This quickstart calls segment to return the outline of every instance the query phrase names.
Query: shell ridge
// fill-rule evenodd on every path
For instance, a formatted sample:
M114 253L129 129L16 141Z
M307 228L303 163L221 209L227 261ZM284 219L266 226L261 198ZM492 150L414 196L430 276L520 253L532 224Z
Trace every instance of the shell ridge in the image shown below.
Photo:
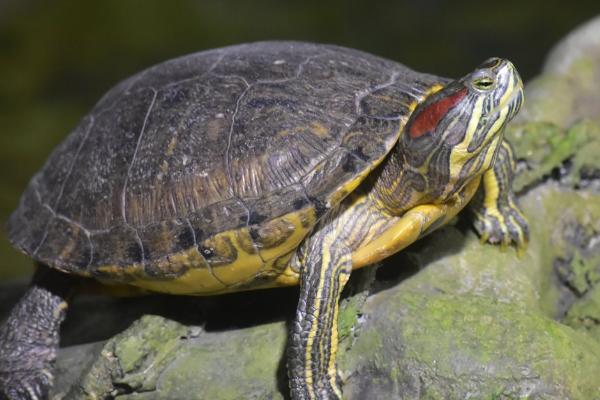
M168 83L168 84L161 86L158 90L159 92L165 89L180 85L180 84L185 83L193 82L201 79L211 74L219 65L225 57L227 53L226 51L220 51L220 55L216 61L210 66L208 70L196 76L189 78L182 79L177 81Z
M258 84L270 84L285 83L293 81L299 79L302 73L305 66L314 59L322 56L322 54L318 54L316 55L308 56L304 61L300 62L296 68L295 75L288 78L286 78L271 80L260 79L250 86Z
M126 192L131 171L136 159L138 151L140 147L148 120L155 103L158 93L153 87L149 88L153 91L153 97L148 108L143 121L142 126L132 158L130 162L121 192L121 213L123 221L127 226L132 227L129 223L127 219L126 210L126 205L127 201L126 197Z
M240 105L242 100L251 88L252 86L244 77L239 77L246 86L246 89L242 92L236 101L235 109L232 115L230 128L228 133L227 144L225 155L225 165L228 184L228 191L232 198L233 198L246 210L246 226L249 226L250 215L250 211L248 207L235 191L233 183L234 181L231 166L231 143L235 127L236 119L240 109Z
M34 192L36 199L39 204L50 212L53 219L60 219L82 230L85 235L87 240L90 247L90 254L87 265L83 268L87 269L91 264L93 259L94 247L91 237L92 234L88 228L72 219L61 213L56 211L52 206L47 203L42 201L42 198L37 187L34 187ZM43 242L47 238L48 230L51 221L50 219L46 225L45 233L44 231ZM35 255L39 247L38 247L32 255ZM63 263L59 263L62 265Z
M370 86L357 92L355 95L355 111L358 116L362 115L361 102L364 98L373 93L393 85L397 82L398 77L401 73L396 69L390 76L386 82L372 86Z
M87 270L92 263L93 259L94 250L95 246L94 245L91 237L91 233L86 227L61 213L54 211L48 204L44 203L43 206L47 208L52 214L55 219L61 219L66 222L80 229L85 235L88 242L90 248L88 262L83 269Z
M225 287L227 287L227 286L224 282L220 280L216 274L215 275L211 265L206 261L199 248L198 239L196 235L196 233L192 224L189 218L186 218L185 220L191 232L193 241L194 243L194 248L196 248L199 256L204 260L204 264L205 264L211 276L217 281Z
M225 156L225 164L229 186L228 188L230 193L240 204L247 211L246 226L247 228L249 226L250 214L250 210L242 198L235 190L233 183L233 174L231 166L231 144L237 116L240 110L241 102L250 90L257 85L262 84L273 84L284 83L299 79L305 66L314 59L322 55L317 54L308 57L299 63L293 76L287 78L271 80L260 79L253 83L249 83L246 78L236 75L227 75L228 78L240 79L246 85L246 89L242 92L236 101L236 105L232 116L230 128L228 134L227 144Z
M89 118L90 119L89 124L72 160L66 175L63 181L55 202L54 207L52 207L43 202L42 197L38 189L37 184L34 190L39 203L42 205L47 205L47 207L53 216L57 215L54 210L58 205L62 197L66 183L70 177L77 159L85 143L86 143L90 133L95 123L95 117L91 114ZM49 225L50 227L51 220L48 220L46 224L42 238L32 253L35 256L47 238Z

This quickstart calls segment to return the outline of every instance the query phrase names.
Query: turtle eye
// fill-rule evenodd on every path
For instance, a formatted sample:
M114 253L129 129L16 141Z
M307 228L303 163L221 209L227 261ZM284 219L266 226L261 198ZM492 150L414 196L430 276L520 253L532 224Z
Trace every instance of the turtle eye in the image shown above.
M479 91L486 92L494 89L496 81L493 77L487 74L483 74L474 77L471 82L473 87L474 88Z

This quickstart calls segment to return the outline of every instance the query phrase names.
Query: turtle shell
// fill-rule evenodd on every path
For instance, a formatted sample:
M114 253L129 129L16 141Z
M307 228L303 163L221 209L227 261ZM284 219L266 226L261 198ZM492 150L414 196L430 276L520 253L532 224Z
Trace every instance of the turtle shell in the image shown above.
M186 269L206 265L214 276L219 267L235 264L241 250L259 257L264 263L294 249L324 213L344 198L390 152L414 106L441 78L415 72L397 63L355 50L334 46L292 42L259 42L206 51L170 60L138 73L111 89L63 142L53 151L43 168L32 179L9 221L9 237L15 246L38 261L64 271L122 281L130 279L166 279L184 274ZM268 248L279 248L300 226L302 231L287 248L268 254ZM228 278L232 284L237 280L234 267ZM285 215L299 218L295 226Z

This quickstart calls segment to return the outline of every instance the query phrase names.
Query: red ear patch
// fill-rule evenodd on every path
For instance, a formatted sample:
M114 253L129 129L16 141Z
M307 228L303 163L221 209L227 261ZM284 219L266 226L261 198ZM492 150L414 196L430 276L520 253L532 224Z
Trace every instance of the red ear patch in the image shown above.
M412 122L409 131L410 137L414 139L434 130L440 121L450 108L457 104L461 99L465 97L467 93L467 89L465 88L448 97L445 97L433 103L429 104L426 108L422 109Z

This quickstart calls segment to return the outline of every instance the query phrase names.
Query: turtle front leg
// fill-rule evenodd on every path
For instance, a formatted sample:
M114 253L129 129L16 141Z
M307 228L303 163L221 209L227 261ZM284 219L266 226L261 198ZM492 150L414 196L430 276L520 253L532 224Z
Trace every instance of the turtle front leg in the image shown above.
M311 238L299 258L302 265L300 297L290 339L288 351L288 370L292 400L326 400L342 398L341 386L336 367L336 357L338 342L337 322L338 314L338 302L343 288L349 277L352 268L351 250L333 235L317 235Z
M31 286L11 311L7 318L0 327L0 398L14 400L36 400L47 399L53 382L52 368L55 361L59 343L59 328L65 317L67 305L66 299L71 290L70 277L60 272L52 270L44 266L39 266L33 278Z
M496 160L492 168L484 173L480 187L471 204L471 211L474 217L474 227L482 239L491 243L499 243L505 246L515 243L519 249L525 248L529 238L528 224L518 204L512 189L512 183L516 167L513 149L507 141L503 141L498 151Z

